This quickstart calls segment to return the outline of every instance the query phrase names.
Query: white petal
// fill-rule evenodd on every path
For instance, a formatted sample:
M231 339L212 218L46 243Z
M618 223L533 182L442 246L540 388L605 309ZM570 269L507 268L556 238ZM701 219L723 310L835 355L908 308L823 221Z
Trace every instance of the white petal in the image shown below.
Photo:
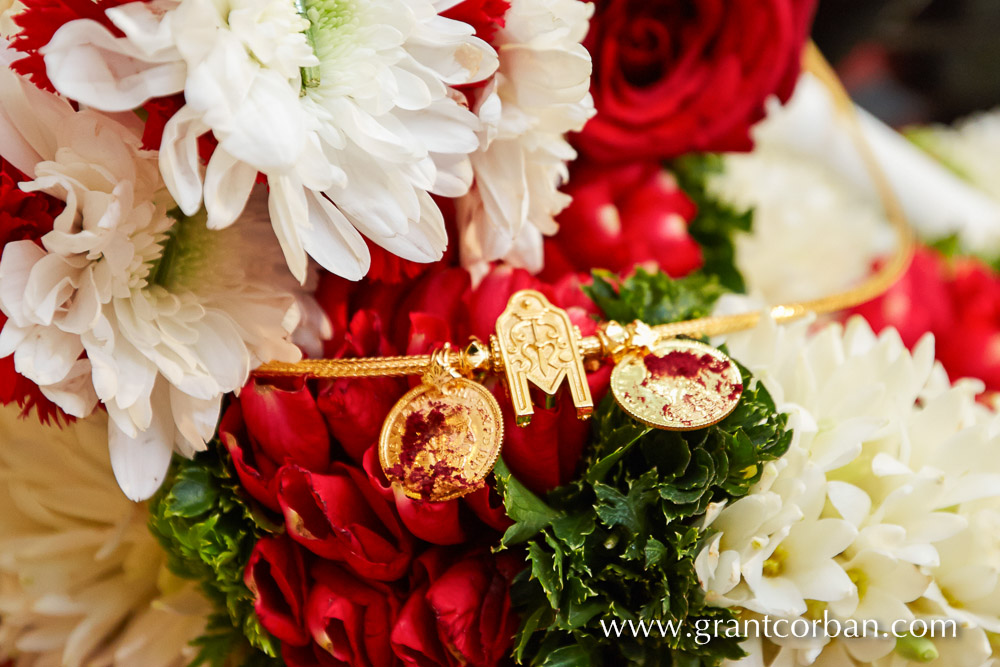
M308 254L327 270L349 280L359 280L367 273L370 266L370 253L362 236L338 209L320 193L309 191L307 198L309 206L309 224L299 227L299 235Z
M57 405L65 412L73 417L82 418L86 417L92 413L96 406L98 399L91 380L91 365L89 359L78 359L68 375L61 382L50 385L40 387L41 392L51 401Z
M290 271L295 278L304 284L306 279L307 258L299 234L297 222L308 219L309 208L302 185L284 176L269 176L268 182L271 190L268 200L268 207L272 224Z
M120 487L127 497L137 502L147 499L153 495L162 483L170 464L174 431L169 394L162 382L153 393L153 418L149 428L140 432L134 437L130 437L120 429L114 420L109 420L109 446L112 468Z
M201 120L197 112L185 105L165 124L159 156L160 171L166 186L185 215L193 216L201 206L202 196L202 181L200 161L198 150L198 138L209 129Z
M193 456L194 452L204 450L207 444L214 436L220 412L222 396L206 400L196 399L171 386L170 391L170 398L172 414L178 433L182 437L184 442L177 442L182 453L187 456Z
M233 223L244 209L257 176L258 170L244 162L237 160L220 146L214 151L206 169L204 189L204 200L208 215L207 226L211 229L222 229Z
M47 73L55 88L64 95L89 106L107 111L125 111L136 108L151 98L168 96L184 90L186 68L176 52L169 52L158 58L149 56L127 39L114 37L103 25L88 19L69 21L58 29L43 51Z
M35 243L29 240L10 242L4 247L0 265L0 307L10 320L22 328L34 323L25 310L24 294L33 267L46 256L45 251Z

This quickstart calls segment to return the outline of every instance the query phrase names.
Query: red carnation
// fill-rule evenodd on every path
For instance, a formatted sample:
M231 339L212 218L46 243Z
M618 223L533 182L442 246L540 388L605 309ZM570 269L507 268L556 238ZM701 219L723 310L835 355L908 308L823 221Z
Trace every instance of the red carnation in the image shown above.
M77 19L88 19L99 23L110 30L116 37L124 36L105 15L107 9L130 2L134 0L23 0L24 8L14 16L14 22L21 28L11 41L12 47L26 55L10 65L13 70L27 77L40 88L53 92L56 92L47 75L44 60L40 50L50 42L53 36L64 24Z
M492 42L497 30L505 25L505 15L511 6L509 0L466 0L442 13L443 16L470 24L475 30L476 36L487 42Z
M786 100L793 91L816 0L804 0L595 0L596 11L585 44L594 58L592 90L598 112L579 137L578 144L585 152L602 161L672 158L691 151L742 151L751 148L749 129L764 116L764 103L772 94Z

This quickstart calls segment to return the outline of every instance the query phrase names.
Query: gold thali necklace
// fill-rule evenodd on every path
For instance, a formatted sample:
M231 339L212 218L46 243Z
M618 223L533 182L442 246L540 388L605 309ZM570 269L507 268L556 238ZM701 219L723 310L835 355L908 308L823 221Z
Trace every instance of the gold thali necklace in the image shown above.
M431 354L351 359L314 359L291 363L267 363L253 373L259 377L353 378L419 375L423 381L395 404L384 424L379 443L380 462L387 477L410 497L438 501L455 498L482 486L498 457L503 439L503 420L499 404L481 382L490 376L499 376L507 389L518 426L528 424L534 411L531 398L532 386L551 396L567 383L579 418L589 417L594 407L586 376L587 366L608 360L614 362L611 391L626 413L646 425L667 430L693 430L719 422L736 407L743 389L740 370L724 353L696 339L754 328L765 315L779 323L853 307L880 296L907 271L916 245L900 205L863 136L853 104L819 50L811 43L804 54L804 67L827 86L866 165L899 242L893 254L871 277L851 289L811 300L773 306L764 311L715 316L655 326L640 322L602 322L594 336L583 337L563 310L554 306L539 291L518 291L510 299L488 343L473 339L464 350L445 345Z

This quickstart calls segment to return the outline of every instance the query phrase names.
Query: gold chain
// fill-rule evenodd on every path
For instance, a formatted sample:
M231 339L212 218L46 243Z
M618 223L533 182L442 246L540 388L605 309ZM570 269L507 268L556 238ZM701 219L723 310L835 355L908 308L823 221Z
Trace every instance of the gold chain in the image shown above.
M771 318L779 322L795 320L812 313L823 314L847 309L874 299L890 288L908 270L915 247L915 239L901 206L864 135L852 101L831 67L814 43L809 42L804 55L804 67L825 85L832 97L836 108L847 124L852 140L866 165L888 219L899 241L893 255L880 269L861 284L849 290L812 300L773 306L768 311ZM306 360L294 363L270 362L259 367L253 374L266 377L299 376L334 378L420 375L427 372L432 363L432 355ZM681 336L711 336L753 328L761 319L763 311L711 317L650 327L659 340ZM483 347L474 343L467 351L445 350L448 363L476 370L501 372L501 364L483 351ZM580 351L586 359L605 358L610 352L608 344L597 335L581 339Z

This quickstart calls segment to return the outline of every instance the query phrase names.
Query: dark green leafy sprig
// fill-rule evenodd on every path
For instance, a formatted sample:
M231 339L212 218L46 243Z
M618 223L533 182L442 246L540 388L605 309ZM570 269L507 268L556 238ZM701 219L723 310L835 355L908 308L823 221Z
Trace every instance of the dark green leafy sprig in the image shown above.
M512 594L523 619L516 641L515 658L522 664L549 667L576 665L718 665L723 659L740 657L739 637L711 636L703 630L717 621L721 629L733 616L732 611L706 606L693 563L708 536L698 523L710 503L741 497L760 479L763 463L782 456L792 437L767 390L741 368L746 389L737 408L725 421L706 429L682 433L654 430L630 419L609 395L595 415L593 437L578 480L539 499L512 477L501 460L495 474L513 525L503 537L503 545L525 545L529 566L516 580ZM676 320L706 313L719 292L711 282L671 281L664 276L638 273L615 290L605 277L595 276L594 296L608 316L625 321L640 318L654 325L668 320L651 317L656 311ZM606 636L611 623L673 623L677 633L655 629L647 636L633 637L631 631Z
M753 220L753 210L741 211L717 198L708 191L707 182L712 175L721 171L723 167L721 156L714 154L690 154L675 161L670 165L682 190L694 201L698 209L697 216L689 223L688 232L701 246L704 259L703 272L717 277L721 285L734 292L745 292L745 283L735 264L735 252L734 237L741 232L750 232Z
M714 277L696 273L676 280L661 272L651 273L639 267L632 276L620 282L612 272L594 270L592 283L583 288L608 319L628 323L638 319L650 324L688 320L707 316L715 302L725 291Z
M151 501L149 527L168 553L168 568L178 576L200 582L203 591L217 609L210 619L206 634L194 642L200 651L191 666L230 667L247 665L251 667L270 667L283 664L278 658L278 643L259 623L253 609L253 596L243 582L243 573L254 545L259 537L274 528L265 518L254 513L253 506L242 494L235 476L226 466L224 449L218 442L191 460L176 457L167 480Z

